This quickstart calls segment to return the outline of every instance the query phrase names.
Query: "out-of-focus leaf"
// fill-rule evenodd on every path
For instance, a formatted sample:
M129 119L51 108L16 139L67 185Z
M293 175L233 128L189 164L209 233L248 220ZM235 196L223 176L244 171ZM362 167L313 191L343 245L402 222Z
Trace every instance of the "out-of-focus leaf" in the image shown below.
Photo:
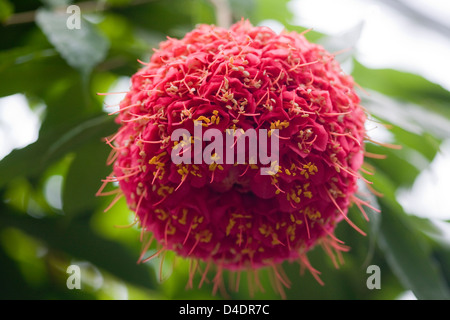
M66 216L72 219L75 215L83 213L92 213L96 206L98 199L95 195L101 184L101 179L105 178L111 169L106 166L105 162L110 149L107 145L100 141L94 141L82 147L76 154L75 158L72 162L64 181L63 196L63 210Z
M379 243L386 254L386 257L390 263L392 268L399 278L407 288L411 289L419 299L450 299L449 287L445 285L445 281L439 265L433 256L432 250L420 236L417 231L410 225L405 216L393 213L389 209L383 211L381 234Z
M6 226L17 228L31 236L36 238L48 245L50 248L64 252L78 259L86 260L112 274L118 278L140 287L153 288L154 283L151 277L149 268L145 265L136 263L136 257L121 245L116 242L104 239L94 234L90 229L88 225L75 222L74 221L69 224L64 223L64 219L56 218L37 219L17 214L8 214L8 208L1 207L0 224Z
M116 6L118 7L123 6L130 4L131 0L106 0L106 2L108 5L113 7Z
M402 127L393 126L389 131L393 134L397 143L414 150L420 153L424 157L426 158L426 161L431 162L434 158L440 149L441 141L431 134L427 132L423 132L423 133L419 135L403 129Z
M408 103L397 99L391 98L374 91L369 91L369 95L363 93L361 96L363 105L368 109L370 113L399 127L419 135L423 134L423 132L428 132L439 138L450 138L450 118L443 117L442 114L450 110L450 93L446 103L441 105L442 113L438 113L428 110L428 105L426 104L420 106L412 103ZM415 95L414 89L411 89L411 95ZM371 77L370 72L366 77ZM433 100L433 97L428 98Z
M106 58L96 69L103 71L111 71L118 75L124 75L129 76L142 66L138 63L137 59L144 61L148 61L150 55L153 53L152 48L157 47L160 42L166 39L163 34L152 29L136 28L132 21L121 15L110 12L104 13L102 21L98 25L99 29L107 36L111 43L110 49Z
M364 161L376 166L376 171L375 176L381 171L386 173L391 177L392 181L396 188L402 186L410 186L414 183L415 179L420 173L423 170L427 167L428 163L420 161L423 157L417 152L407 147L404 147L400 150L393 150L376 146L371 144L366 144L366 150L371 153L382 155L388 157L385 159L367 159ZM380 188L384 188L384 185L380 185ZM416 156L417 158L419 161L416 161Z
M254 11L257 5L256 1L254 0L243 1L239 0L228 0L229 5L235 20L239 20L244 17L250 17ZM258 5L262 3L259 1ZM256 20L255 22L252 23L256 23Z
M166 0L164 1L152 1L135 6L121 7L120 10L114 10L112 11L123 16L128 20L133 22L134 27L137 29L149 30L160 33L164 36L180 37L190 30L198 21L193 21L192 12L192 4L194 0L179 1L173 0Z
M424 234L430 241L432 246L433 254L434 257L438 262L441 266L441 270L446 281L448 287L450 288L450 223L444 221L427 219L418 217L412 216L412 221L416 226L417 230Z
M290 0L266 0L264 1L258 1L252 13L252 19L255 24L259 22L267 19L276 20L280 22L285 25L288 25L291 20L294 14L288 9L287 4Z
M110 134L115 126L112 118L103 115L89 119L84 122L74 125L63 124L62 126L49 130L34 143L22 149L12 151L10 154L0 161L0 187L4 186L9 181L14 178L20 176L34 177L43 172L49 165L62 156L67 153L74 150L92 139L99 139Z
M105 115L101 115L89 119L78 124L74 127L58 137L46 151L44 155L44 160L54 158L64 154L75 148L95 139L99 140L113 132L116 127L113 117L108 117Z
M51 11L44 9L39 9L36 15L36 22L50 41L69 65L78 70L85 76L89 74L93 67L105 59L109 46L109 42L103 35L99 33L96 27L91 23L80 17L80 29L75 28L71 29L68 26L68 20L71 16L65 12Z
M378 181L377 186L382 185L385 196L379 200L382 211L381 218L381 225L379 235L379 245L385 254L386 258L394 272L406 288L412 290L417 298L422 299L450 299L450 291L445 281L441 266L434 256L432 247L412 222L410 217L406 215L400 205L396 202L394 188L389 179L380 172L373 178Z
M2 286L2 290L0 290L0 299L30 299L37 298L34 292L30 291L30 287L22 276L17 266L6 254L0 245L0 263L2 267L2 275L0 275Z
M12 4L7 0L0 0L0 22L4 22L13 14L14 10L14 8Z
M17 48L0 52L0 77L3 79L8 79L8 81L2 81L0 88L0 96L5 96L14 94L19 92L24 93L41 94L59 80L72 75L70 70L54 49L31 46Z

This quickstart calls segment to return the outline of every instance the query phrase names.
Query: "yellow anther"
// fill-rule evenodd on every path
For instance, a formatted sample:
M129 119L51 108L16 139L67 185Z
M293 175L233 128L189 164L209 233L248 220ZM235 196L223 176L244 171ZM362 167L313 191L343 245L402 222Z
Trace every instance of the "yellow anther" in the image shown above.
M163 185L158 188L157 193L158 195L164 197L168 195L166 194L172 194L175 188L166 186Z
M236 222L232 217L229 221L228 226L226 228L226 235L228 236L230 234L231 230L236 223Z
M289 225L287 229L286 228L286 233L289 237L290 242L295 240L295 235L296 225Z
M182 218L178 220L179 223L183 225L187 224L186 223L186 221L188 210L189 209L183 208L182 213Z
M201 116L196 119L194 120L197 121L205 121L206 123L210 123L211 121L211 120L204 116Z
M212 234L209 230L205 229L207 230L203 230L195 235L197 241L198 239L201 242L207 243L211 241L212 235Z
M231 215L235 218L245 218L249 219L253 217L250 215L246 215L234 213Z
M271 244L273 245L277 245L281 244L280 239L279 241L277 234L275 233L270 234L272 235L272 240Z
M312 209L311 207L307 207L304 209L304 213L312 220L316 220L321 218L321 212L316 209Z
M267 229L267 225L263 224L262 226L258 228L259 232L263 235L266 236L270 233L269 232Z
M317 171L318 173L318 169L316 165L311 163L312 162L308 162L308 164L303 165L303 169L307 169L308 170L310 174L314 175Z
M282 121L278 120L276 121L271 123L270 129L283 129L288 127L289 126L289 122L286 120Z
M165 156L166 154L167 156L167 152L165 151L161 153L155 156L154 156L149 160L149 164L159 164L163 166L164 166L164 163L159 162L159 160L160 158Z
M167 226L166 233L167 235L171 235L175 234L176 230L176 228L172 225L169 223L168 228Z
M155 209L155 213L157 214L157 218L163 221L167 219L169 216L169 214L165 211L162 209Z

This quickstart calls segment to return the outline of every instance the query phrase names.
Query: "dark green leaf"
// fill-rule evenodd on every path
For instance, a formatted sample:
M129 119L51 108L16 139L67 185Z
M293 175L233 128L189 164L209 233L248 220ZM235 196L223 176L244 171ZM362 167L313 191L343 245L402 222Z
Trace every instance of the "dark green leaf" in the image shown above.
M376 178L380 185L384 185L383 192L387 191L384 197L379 200L382 209L381 218L381 225L379 235L379 245L385 254L386 258L394 272L406 288L412 290L418 299L450 299L450 292L442 272L442 268L433 255L433 249L428 242L420 232L409 216L404 213L400 205L396 202L392 184L381 172L377 172Z
M73 75L71 70L57 54L56 50L42 47L28 46L4 51L0 53L0 77L3 79L8 79L8 81L2 81L0 88L0 96L5 96L17 93L40 94L44 91L49 89L55 83L59 80Z
M22 176L32 177L37 176L45 170L49 165L69 152L75 150L82 145L93 139L100 139L110 134L115 126L112 117L102 115L97 117L89 119L84 122L77 124L63 124L48 131L43 135L39 137L38 141L22 149L12 151L10 154L0 161L0 188L14 178Z
M72 162L64 181L63 196L63 210L65 214L69 219L78 214L85 213L92 213L95 209L99 199L95 195L101 184L101 179L105 178L111 170L106 164L106 158L111 149L106 144L99 140L85 145L77 152L75 158Z
M412 216L412 221L416 226L417 229L430 240L433 252L433 255L441 267L441 271L446 281L448 287L450 288L450 236L449 238L450 230L450 223L443 221L435 219L428 219Z
M164 36L180 37L190 30L197 21L193 21L192 13L191 9L193 0L180 1L170 0L166 0L164 1L150 1L141 5L132 6L120 8L120 10L113 10L113 12L119 13L124 16L130 21L132 21L136 29L150 30L155 33L160 33Z
M57 137L44 154L43 161L50 159L56 158L90 141L98 141L104 137L112 133L116 126L113 117L109 117L105 115L101 115L86 120L78 124L71 129Z
M7 0L0 0L0 22L4 22L13 14L14 10L14 8L11 3Z
M132 255L125 247L116 242L104 239L98 236L91 231L88 225L74 222L67 224L62 219L58 218L35 219L30 217L17 214L8 214L8 208L1 208L0 223L3 226L15 227L47 244L50 248L64 252L78 259L86 260L91 262L98 267L103 269L117 277L123 280L140 287L153 288L154 285L149 268L143 264L137 264L136 256Z

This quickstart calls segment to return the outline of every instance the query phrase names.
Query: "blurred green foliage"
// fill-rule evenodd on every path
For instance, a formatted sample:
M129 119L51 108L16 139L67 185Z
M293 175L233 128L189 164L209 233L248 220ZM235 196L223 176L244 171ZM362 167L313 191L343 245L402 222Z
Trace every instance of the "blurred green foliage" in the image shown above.
M103 212L111 199L97 198L95 194L110 169L104 164L110 150L101 140L116 130L113 117L105 115L103 96L97 96L96 92L108 92L123 77L129 77L140 67L136 59L147 60L154 47L167 36L180 37L199 23L215 23L215 9L209 0L186 0L20 1L0 0L0 80L0 98L19 93L25 95L32 109L39 105L45 105L38 140L25 148L13 151L0 161L0 299L199 299L224 298L247 299L251 298L272 299L281 298L271 290L270 278L264 269L259 274L265 290L252 296L243 273L240 291L211 296L212 284L206 283L201 288L185 289L188 277L188 261L180 260L172 267L173 255L167 255L160 275L161 257L141 265L136 263L141 251L140 231L137 227L117 228L131 224L133 216L122 199L107 213ZM325 286L320 286L309 273L299 276L299 266L286 263L284 269L293 283L286 293L288 299L393 299L406 290L411 290L420 299L450 299L450 246L441 231L440 223L406 214L396 200L396 190L401 187L410 187L418 175L435 157L443 139L450 137L450 93L439 86L419 76L394 70L372 70L353 60L353 74L357 82L372 94L361 93L364 104L376 119L391 125L394 142L403 146L403 150L391 150L369 143L366 150L389 156L383 160L372 159L368 161L376 170L376 175L369 177L383 197L370 199L383 212L379 214L367 208L371 222L366 222L356 208L351 208L350 217L369 234L364 238L343 222L336 232L352 249L344 255L345 262L338 271L322 250L313 250L310 255L313 266L321 271ZM266 19L278 20L290 30L304 31L304 28L290 24L292 16L286 5L288 1L262 0L243 1L229 0L234 21L246 17L255 25ZM66 7L71 3L79 5L82 13L82 32L66 28ZM76 263L81 266L83 274L82 290L69 290L66 285L68 265ZM368 290L366 267L372 264L380 266L382 273L381 290ZM312 30L306 36L312 41L318 41L326 46L331 40ZM409 161L412 153L423 155L423 167Z

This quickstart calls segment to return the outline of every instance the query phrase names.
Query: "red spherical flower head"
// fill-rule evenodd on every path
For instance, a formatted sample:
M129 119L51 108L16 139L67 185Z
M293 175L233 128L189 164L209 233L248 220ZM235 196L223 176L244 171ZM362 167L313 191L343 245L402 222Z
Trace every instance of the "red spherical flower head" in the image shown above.
M180 256L206 262L206 270L215 265L218 273L213 282L219 286L223 270L252 270L268 266L276 272L276 280L287 284L277 265L286 260L299 262L308 268L319 281L318 272L309 264L306 253L318 243L331 255L347 249L333 234L337 223L344 219L362 233L346 216L350 203L366 204L354 196L364 155L365 113L355 92L352 78L342 72L334 57L320 46L307 41L302 34L283 32L278 34L265 27L253 27L248 21L241 21L228 29L202 24L180 40L170 38L162 43L142 69L133 75L131 88L121 103L117 122L122 126L108 142L113 146L113 174L108 181L117 180L130 209L134 211L142 229L151 233L163 250L172 250Z

